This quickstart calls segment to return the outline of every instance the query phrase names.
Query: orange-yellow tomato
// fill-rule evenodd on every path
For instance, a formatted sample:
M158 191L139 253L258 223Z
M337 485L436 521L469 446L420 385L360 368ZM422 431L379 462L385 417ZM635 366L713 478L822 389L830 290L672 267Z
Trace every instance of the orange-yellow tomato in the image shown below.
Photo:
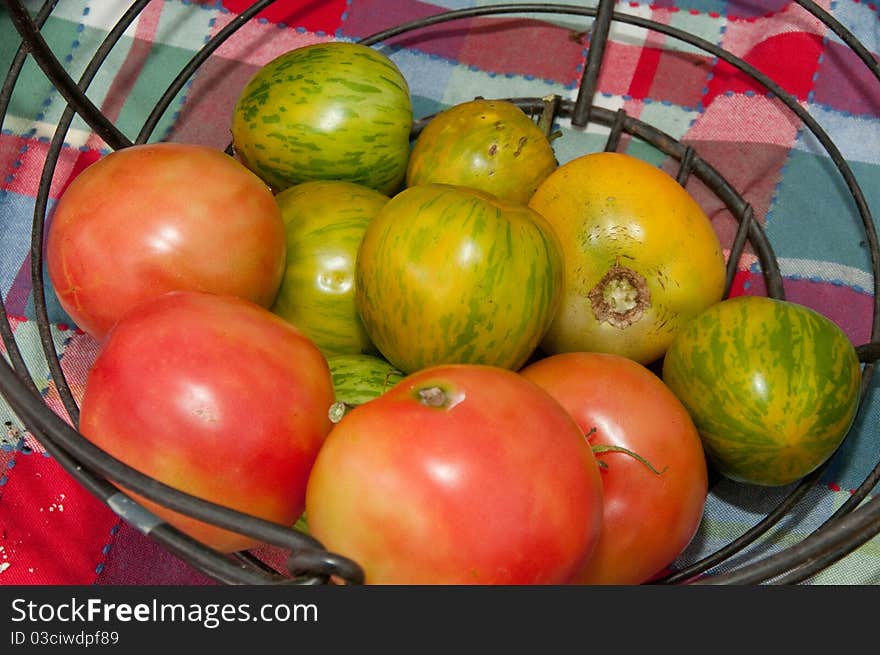
M725 258L712 224L698 203L670 175L643 160L621 153L603 152L583 155L559 167L537 189L529 204L552 224L562 244L565 264L562 304L541 346L549 354L574 351L592 351L619 354L646 365L662 356L683 323L722 299L725 280Z

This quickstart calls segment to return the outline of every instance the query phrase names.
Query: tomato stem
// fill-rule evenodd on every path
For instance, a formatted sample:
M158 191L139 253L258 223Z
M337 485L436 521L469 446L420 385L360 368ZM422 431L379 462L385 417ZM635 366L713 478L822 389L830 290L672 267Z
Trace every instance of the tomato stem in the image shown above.
M306 534L309 534L308 524L307 523L305 513L303 512L294 525L294 529L298 530Z
M330 407L328 413L329 420L333 423L338 423L349 410L355 406L341 401L336 401Z
M663 471L658 471L646 458L630 450L620 446L601 444L592 444L591 447L594 454L601 454L607 452L620 452L629 455L644 465L656 475L661 475L666 471L668 467L664 467ZM597 459L597 462L602 469L607 469L609 465L605 462ZM592 428L585 436L593 434L597 429Z
M553 124L560 100L560 96L556 94L550 94L542 98L543 104L543 110L538 122L538 126L550 142L563 134L560 132L552 132Z

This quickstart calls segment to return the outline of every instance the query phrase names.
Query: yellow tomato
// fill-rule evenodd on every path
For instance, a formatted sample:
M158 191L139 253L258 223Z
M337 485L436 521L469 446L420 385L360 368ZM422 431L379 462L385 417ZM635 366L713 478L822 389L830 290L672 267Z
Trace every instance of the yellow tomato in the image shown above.
M565 266L562 304L541 346L549 354L572 351L606 352L626 356L645 365L661 357L682 325L703 310L722 299L725 281L725 260L719 240L707 215L686 190L664 171L638 158L621 153L603 152L584 155L561 166L538 187L529 204L553 225L562 244Z

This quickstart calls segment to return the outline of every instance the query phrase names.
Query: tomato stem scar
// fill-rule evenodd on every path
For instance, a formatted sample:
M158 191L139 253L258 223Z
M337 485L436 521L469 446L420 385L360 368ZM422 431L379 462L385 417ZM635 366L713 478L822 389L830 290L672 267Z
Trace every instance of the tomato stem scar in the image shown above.
M613 265L588 294L596 320L600 322L607 322L617 328L625 328L639 320L650 305L650 294L645 278L637 272L624 266Z
M446 405L448 398L444 390L437 386L423 388L418 390L419 401L426 406L435 407L442 407Z
M463 390L459 390L453 387L449 388L444 388L437 384L429 386L424 386L414 390L414 396L421 404L427 407L440 408L450 410L464 400L465 394Z

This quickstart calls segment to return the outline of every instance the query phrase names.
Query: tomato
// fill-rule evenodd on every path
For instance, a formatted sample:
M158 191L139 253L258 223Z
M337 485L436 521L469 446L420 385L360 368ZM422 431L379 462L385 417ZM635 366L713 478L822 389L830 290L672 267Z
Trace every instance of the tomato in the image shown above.
M179 290L144 302L120 320L108 335L88 376L81 407L80 430L85 437L107 452L145 474L188 493L290 527L302 514L308 474L320 447L332 425L326 413L333 402L333 388L327 363L316 346L295 328L262 307L239 298ZM148 508L187 534L225 553L256 546L255 540L203 523L141 498Z
M362 185L340 181L316 181L302 183L277 194L276 199L286 226L287 240L287 261L284 276L273 306L272 311L294 324L316 343L326 356L376 352L355 308L354 269L357 251L368 223L390 198Z
M444 363L474 363L517 369L527 360L544 334L558 306L563 271L559 243L546 221L526 206L503 202L484 192L450 185L428 184L408 188L392 198L369 224L358 252L356 264L356 307L374 344L387 360L406 373Z
M368 354L351 354L347 355L335 355L327 358L335 395L335 401L327 413L332 423L338 423L345 414L353 408L383 394L404 378L404 374L380 357ZM295 526L299 531L308 532L307 520L303 514Z
M519 373L543 388L571 414L595 449L600 464L604 503L602 533L593 555L571 580L578 584L639 584L647 581L675 560L692 540L700 525L708 491L707 465L698 432L684 406L664 383L646 367L622 356L600 353L573 352L549 356L524 367Z
M338 179L358 183L387 194L397 191L403 182L410 149L410 135L413 121L412 106L407 81L391 59L371 47L349 42L322 42L294 49L279 56L259 69L242 90L235 104L231 125L234 149L239 158L278 192L295 184L311 180Z
M331 431L314 464L307 487L306 508L311 534L332 551L350 557L363 567L367 584L559 584L569 579L591 553L600 531L602 502L597 462L577 425L564 409L543 390L511 370L478 365L449 365L429 368L412 374L382 395L351 410Z
M329 411L332 422L338 422L348 410L383 394L404 378L405 374L397 369L383 358L367 354L329 356L328 362L334 387L336 401Z
M262 181L229 155L206 146L172 143L134 145L104 156L73 179L55 206L47 236L47 271L60 303L81 330L100 340L120 317L141 301L174 290L192 290L240 296L267 308L273 301L284 270L286 248L283 221L270 191Z
M435 182L466 186L486 191L510 202L527 203L540 183L557 167L555 154L548 138L533 120L511 101L476 99L449 108L433 117L422 130L415 142L409 160L406 179L408 186Z
M688 409L698 428L708 455L721 473L735 481L768 486L787 485L814 471L830 457L844 439L855 418L859 403L861 367L853 345L838 325L818 312L797 303L757 296L739 296L714 305L687 324L670 346L663 363L662 377Z
M548 355L570 351L596 351L623 355L645 365L660 358L679 329L690 318L722 298L725 282L725 262L720 243L707 216L683 187L661 169L629 155L612 152L586 154L559 167L540 185L529 205L544 216L556 230L564 249L565 275L562 305L541 346Z

